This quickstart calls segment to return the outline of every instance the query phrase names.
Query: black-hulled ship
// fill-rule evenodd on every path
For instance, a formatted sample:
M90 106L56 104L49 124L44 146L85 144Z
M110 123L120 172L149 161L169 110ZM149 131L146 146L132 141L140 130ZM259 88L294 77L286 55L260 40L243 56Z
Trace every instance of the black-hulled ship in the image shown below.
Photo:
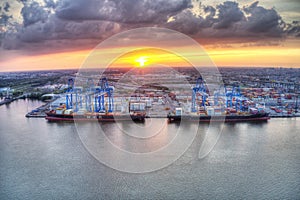
M241 122L262 121L266 121L270 119L269 114L270 113L258 113L254 114L246 113L248 114L244 114L238 115L237 114L231 115L221 115L217 116L203 115L198 116L188 115L184 115L178 116L180 115L175 115L169 114L167 117L170 123L171 122L177 122L183 120L195 121L204 122L211 122L215 121L222 122Z
M169 113L167 117L169 121L170 122L174 122L184 120L194 121L205 122L210 122L214 121L223 122L237 122L258 121L266 121L270 119L269 115L270 114L265 112L262 108L258 109L254 108L250 108L249 111L238 112L236 109L229 108L224 111L218 107L217 108L209 107L205 109L204 107L201 107L197 113L191 113L190 115L186 115L182 114L182 110L181 108L177 108L175 113Z

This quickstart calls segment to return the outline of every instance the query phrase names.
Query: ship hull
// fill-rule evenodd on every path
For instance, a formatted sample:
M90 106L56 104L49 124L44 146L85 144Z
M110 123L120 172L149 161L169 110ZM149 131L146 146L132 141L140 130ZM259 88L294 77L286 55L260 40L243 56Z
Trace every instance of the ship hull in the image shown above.
M76 115L70 114L71 115L65 114L60 114L50 113L46 113L47 116L44 118L51 122L67 121L71 122L76 121L76 122L85 121L107 122L124 121L129 121L144 122L145 118L145 115L99 115L95 114L91 115L81 114L83 115L77 114Z
M267 113L257 113L259 114L240 115L212 116L176 116L168 115L167 117L170 123L171 122L177 122L183 120L191 121L208 122L252 122L266 121L270 119L269 114Z

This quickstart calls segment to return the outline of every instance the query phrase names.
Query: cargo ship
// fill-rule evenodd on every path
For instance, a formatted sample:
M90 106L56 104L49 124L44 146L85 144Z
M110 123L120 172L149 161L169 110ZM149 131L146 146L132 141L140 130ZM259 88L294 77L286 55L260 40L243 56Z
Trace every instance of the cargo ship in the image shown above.
M56 114L55 112L51 111L45 114L48 116L44 117L49 121L91 121L106 122L123 121L127 121L144 122L145 118L145 114L140 113L136 113L128 115L124 115L110 114L98 114L93 113L79 114Z
M212 97L207 93L208 89L202 77L199 77L196 82L196 85L192 89L191 108L186 110L184 114L182 108L175 108L171 114L170 112L167 116L169 122L173 122L185 120L189 121L210 122L246 122L251 121L255 122L262 121L266 121L270 119L269 115L270 114L264 111L264 105L256 104L245 97L240 93L240 86L235 84L231 86L220 87L219 90L215 90Z
M106 122L125 121L144 122L146 117L146 112L138 111L133 111L127 114L125 113L119 113L117 112L113 113L103 112L105 113L97 112L87 112L80 110L78 112L74 112L70 109L65 109L61 107L47 112L46 111L46 115L45 119L51 122L67 121L71 122L76 121L87 121Z
M207 122L249 122L253 122L266 121L270 119L269 115L270 114L263 111L264 110L258 111L256 109L252 109L248 112L237 112L234 110L230 110L223 113L210 113L206 111L199 109L201 110L197 113L193 115L182 115L182 113L181 109L176 109L176 113L175 114L169 113L167 117L169 122L178 122L182 120L192 121Z
M144 122L146 117L145 104L144 102L130 102L126 105L121 106L123 109L119 112L117 103L113 103L114 101L113 92L114 94L114 87L109 85L106 77L100 79L97 85L93 85L93 80L88 80L89 88L84 88L86 89L85 93L83 87L74 87L74 79L70 78L68 81L68 88L65 97L62 97L65 103L60 103L60 106L47 112L45 119L49 121L87 121L106 122L123 121L127 121Z
M47 116L44 118L52 122L57 121L55 122L62 121L72 121L70 122L77 121L92 121L105 122L126 121L144 122L146 115L145 113L135 112L128 115L124 114L101 113L90 113L80 114L76 113L68 114L57 114L55 110L51 110L51 111L46 113Z

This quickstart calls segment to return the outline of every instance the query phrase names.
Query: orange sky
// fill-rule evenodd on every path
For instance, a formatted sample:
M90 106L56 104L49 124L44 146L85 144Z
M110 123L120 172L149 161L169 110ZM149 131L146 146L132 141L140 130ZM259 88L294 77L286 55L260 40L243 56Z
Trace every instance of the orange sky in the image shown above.
M285 42L284 45L278 46L266 47L260 46L262 47L253 46L255 47L242 47L232 48L234 47L222 48L204 47L212 60L217 66L238 66L261 67L300 67L300 61L299 57L300 53L300 46L298 41L292 41L288 42ZM75 69L80 67L91 52L91 50L79 50L75 51L71 51L55 53L31 55L21 54L18 51L10 52L9 57L4 54L0 58L0 71L11 71L34 70L61 69ZM171 66L186 66L186 63L172 55L159 52L140 51L127 54L127 59L125 56L119 60L116 66L126 66L134 65L135 61L138 57L147 56L147 60L152 62L147 64L163 64ZM193 52L186 48L186 54L181 56L189 59L193 59ZM100 60L96 60L92 67L103 67ZM111 49L105 52L101 51L99 53L105 56L106 53L113 53L117 49Z

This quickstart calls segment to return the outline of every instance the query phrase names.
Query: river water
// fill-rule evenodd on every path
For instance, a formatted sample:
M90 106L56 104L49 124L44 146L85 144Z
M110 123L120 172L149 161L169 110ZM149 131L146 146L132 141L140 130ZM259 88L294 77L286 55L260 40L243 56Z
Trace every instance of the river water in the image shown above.
M203 159L197 159L202 137L198 134L192 144L184 154L172 164L162 169L148 173L135 174L122 172L106 166L93 157L84 146L73 123L49 123L44 119L24 118L26 113L42 104L38 101L18 100L8 105L0 106L0 199L200 199L300 199L300 118L271 119L268 123L247 123L225 124L220 139L210 154ZM146 145L144 151L150 151L159 147L163 139L173 137L173 133L177 125L172 124L164 131L163 138L159 137ZM107 136L124 148L131 145L126 143L119 137L120 133L114 124L105 124L103 128L111 135ZM164 123L163 119L152 120L152 127L159 126ZM132 124L123 124L122 128L132 132ZM112 153L110 158L115 158Z

